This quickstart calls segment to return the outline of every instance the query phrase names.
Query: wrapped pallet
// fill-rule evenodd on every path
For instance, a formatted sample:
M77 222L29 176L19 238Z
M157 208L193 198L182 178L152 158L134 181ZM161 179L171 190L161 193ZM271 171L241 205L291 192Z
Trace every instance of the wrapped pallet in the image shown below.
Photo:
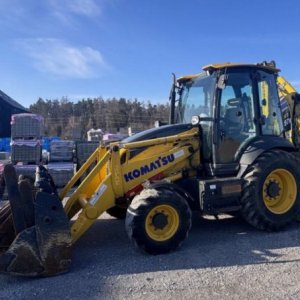
M49 173L52 177L56 187L64 187L74 175L74 164L69 162L50 162L52 163L48 163L47 168Z
M8 152L0 152L0 162L3 161L8 161L10 158L10 153Z
M14 167L16 171L17 176L18 176L22 175L28 177L34 181L35 180L35 176L37 165L24 165L18 164L14 166Z
M74 153L74 141L68 140L54 140L50 142L50 148L49 161L52 162L71 162L73 161Z
M76 158L78 166L79 167L81 167L83 164L97 148L99 146L99 142L87 141L79 141L77 142L76 143Z
M81 167L87 160L90 156L97 148L99 146L99 142L91 141L80 141L76 142L76 153L77 171L78 171ZM95 163L91 166L90 166L88 170L81 176L80 180L84 180L84 179L91 170L95 165Z
M39 140L14 140L11 145L12 149L11 156L11 160L13 164L20 162L27 164L32 163L38 164L41 160L42 148L41 141Z
M11 135L12 139L16 139L20 138L27 139L33 139L37 138L40 139L43 135L44 130L43 121L43 117L39 115L35 114L27 113L22 113L20 114L16 114L12 115L11 120Z
M110 144L108 143L119 141L127 137L127 135L118 133L114 134L115 133L107 133L103 135L103 142L106 144Z

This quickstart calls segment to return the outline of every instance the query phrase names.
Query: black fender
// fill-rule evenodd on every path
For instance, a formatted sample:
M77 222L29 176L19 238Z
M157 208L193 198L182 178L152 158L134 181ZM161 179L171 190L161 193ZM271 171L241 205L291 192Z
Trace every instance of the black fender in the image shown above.
M180 195L186 200L189 205L191 210L195 210L199 205L199 201L196 201L196 199L182 187L177 184L179 182L173 183L165 181L162 180L151 184L148 188L153 188L158 190L162 189L166 189L177 192Z
M250 141L241 147L237 154L239 158L240 166L240 170L237 177L241 178L248 166L252 164L261 154L269 150L276 149L280 149L284 151L291 152L297 151L296 150L295 146L288 140L282 137L270 136L260 136Z

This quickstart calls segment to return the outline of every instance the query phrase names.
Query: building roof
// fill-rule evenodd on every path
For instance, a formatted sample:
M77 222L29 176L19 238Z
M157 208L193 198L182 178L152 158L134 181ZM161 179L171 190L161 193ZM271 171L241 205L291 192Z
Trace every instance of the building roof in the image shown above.
M4 101L9 105L20 110L25 111L23 112L28 112L28 109L27 109L20 104L16 101L10 97L2 91L0 89L0 101Z

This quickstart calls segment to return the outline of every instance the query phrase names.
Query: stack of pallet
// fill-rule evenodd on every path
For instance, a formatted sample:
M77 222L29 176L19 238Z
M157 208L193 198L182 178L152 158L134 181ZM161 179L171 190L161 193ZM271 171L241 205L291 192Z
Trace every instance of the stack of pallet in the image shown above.
M64 187L74 175L74 166L73 162L49 162L47 166L47 167L49 173L52 177L55 185L59 188Z
M35 176L36 165L37 165L41 162L42 154L42 146L43 124L43 120L42 116L35 114L27 113L18 114L12 115L11 122L11 161L15 166L16 171L18 175L22 174L34 178Z
M84 163L85 163L92 153L96 150L99 145L99 142L91 141L77 141L76 144L76 156L77 170L79 170ZM86 171L81 178L82 181L86 176L90 170L91 168ZM92 168L94 166L93 164Z
M76 152L77 164L77 168L80 168L86 161L90 156L97 148L99 146L99 142L89 141L77 141L76 144Z
M54 140L50 142L50 146L49 161L52 162L73 162L74 152L74 141L68 140Z
M74 175L74 142L69 140L55 140L50 142L50 146L49 161L47 167L50 174L53 178L54 182L57 187L61 187L65 186L68 182Z
M43 117L39 115L30 113L21 113L23 114L18 114L12 115L11 120L11 134L12 138L17 139L19 138L26 139L38 138L41 139L43 134Z
M37 165L26 165L19 164L15 165L15 168L17 176L22 175L28 177L29 177L33 180L35 180L35 177Z

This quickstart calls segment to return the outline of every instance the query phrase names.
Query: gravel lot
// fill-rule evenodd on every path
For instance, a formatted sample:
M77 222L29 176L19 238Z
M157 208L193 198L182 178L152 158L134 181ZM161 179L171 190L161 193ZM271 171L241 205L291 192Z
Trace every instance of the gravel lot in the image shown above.
M123 221L113 219L105 214L92 228L74 247L73 264L69 273L55 277L38 279L24 278L0 275L0 299L126 299L230 299L300 299L300 223L295 223L284 231L277 233L267 233L258 231L247 225L241 219L224 216L219 220L194 216L192 229L188 239L178 251L167 255L151 256L136 251L129 241L125 232Z

